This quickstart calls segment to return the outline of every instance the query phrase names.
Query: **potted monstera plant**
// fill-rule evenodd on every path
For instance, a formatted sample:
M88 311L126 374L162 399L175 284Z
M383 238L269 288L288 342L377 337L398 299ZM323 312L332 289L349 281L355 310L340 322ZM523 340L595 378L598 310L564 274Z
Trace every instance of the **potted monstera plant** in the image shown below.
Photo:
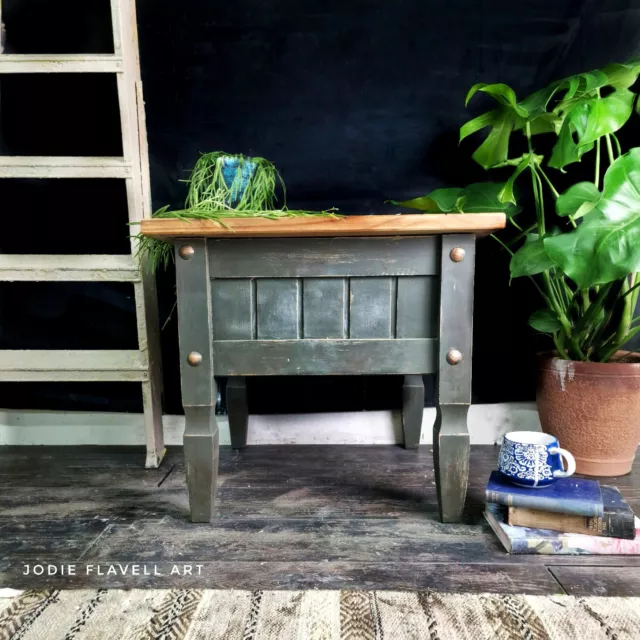
M541 356L537 400L543 430L556 436L575 456L579 474L613 476L630 472L640 438L640 356L628 348L633 336L640 333L640 317L636 310L640 287L640 147L622 150L617 134L638 108L637 94L631 89L640 74L640 63L616 64L556 81L520 101L506 84L477 84L470 89L466 101L483 94L495 100L495 107L461 126L460 141L486 129L487 135L471 156L485 169L500 169L509 175L504 182L483 183L455 189L439 189L423 197L397 204L432 212L505 211L511 223L512 235L496 239L511 255L510 270L511 278L527 278L540 295L542 307L530 317L530 326L550 337L554 350Z

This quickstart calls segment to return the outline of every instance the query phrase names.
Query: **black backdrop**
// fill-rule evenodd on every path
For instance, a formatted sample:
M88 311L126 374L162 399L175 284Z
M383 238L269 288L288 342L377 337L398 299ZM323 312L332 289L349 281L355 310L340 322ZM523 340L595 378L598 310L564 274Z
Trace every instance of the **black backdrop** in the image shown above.
M459 186L489 177L469 159L473 144L457 147L458 126L485 106L480 98L468 111L463 106L465 91L477 81L506 82L521 96L559 77L627 58L639 52L640 0L325 0L319 3L308 0L137 0L154 206L180 206L186 192L182 179L201 151L220 150L265 156L275 161L288 185L289 206L308 208L338 207L344 213L382 213L392 211L383 200L415 196L441 186ZM107 155L120 153L114 81L106 76L10 76L0 83L1 152L13 154ZM117 181L0 181L1 253L127 252L127 231L123 186ZM123 284L41 284L0 284L0 348L136 348L132 290ZM532 399L535 351L545 346L526 325L527 315L540 304L526 281L508 284L508 261L491 239L479 241L477 264L473 395L475 403ZM8 52L111 52L107 1L3 0ZM400 400L400 378L349 378L253 379L249 388L252 412L397 408ZM0 384L0 406L60 409L140 410L141 401L136 384L19 384ZM176 321L172 316L163 332L166 412L180 413ZM159 276L161 316L167 319L173 305L173 272ZM622 139L627 147L639 138L636 123Z

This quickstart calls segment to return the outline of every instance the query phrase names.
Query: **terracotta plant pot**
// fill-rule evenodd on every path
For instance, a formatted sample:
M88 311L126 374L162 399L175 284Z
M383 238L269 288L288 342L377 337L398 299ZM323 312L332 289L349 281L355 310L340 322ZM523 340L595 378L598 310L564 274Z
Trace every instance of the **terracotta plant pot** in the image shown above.
M540 358L537 394L537 404L543 431L556 437L562 447L570 451L575 457L578 473L591 476L618 476L630 473L640 438L640 355L627 356L627 362L595 363L562 360L547 354Z

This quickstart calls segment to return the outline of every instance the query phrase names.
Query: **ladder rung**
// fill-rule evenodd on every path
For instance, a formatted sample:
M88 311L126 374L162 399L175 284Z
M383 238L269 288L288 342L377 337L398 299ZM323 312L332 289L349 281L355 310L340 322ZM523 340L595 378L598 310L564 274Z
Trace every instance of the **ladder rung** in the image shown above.
M131 165L121 157L102 157L24 156L0 156L0 178L131 178Z
M0 74L47 73L121 73L124 69L123 58L112 54L100 55L69 55L33 54L0 54Z
M113 381L122 381L139 382L148 380L147 358L145 352L128 350L0 350L0 382L21 382L48 381L53 382L76 381L80 382Z
M70 281L135 282L140 281L140 274L132 255L19 255L1 254L0 259L0 281L12 282L17 281Z

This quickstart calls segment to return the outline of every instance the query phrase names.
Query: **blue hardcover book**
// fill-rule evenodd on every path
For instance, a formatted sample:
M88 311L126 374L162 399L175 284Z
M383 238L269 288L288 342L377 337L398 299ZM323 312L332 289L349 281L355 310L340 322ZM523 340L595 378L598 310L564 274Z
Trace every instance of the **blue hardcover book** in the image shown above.
M602 496L600 486L597 481L572 477L558 479L551 485L541 488L526 488L517 486L508 481L499 471L493 471L486 488L486 501L507 506L522 507L544 511L595 517L602 517L604 512Z

